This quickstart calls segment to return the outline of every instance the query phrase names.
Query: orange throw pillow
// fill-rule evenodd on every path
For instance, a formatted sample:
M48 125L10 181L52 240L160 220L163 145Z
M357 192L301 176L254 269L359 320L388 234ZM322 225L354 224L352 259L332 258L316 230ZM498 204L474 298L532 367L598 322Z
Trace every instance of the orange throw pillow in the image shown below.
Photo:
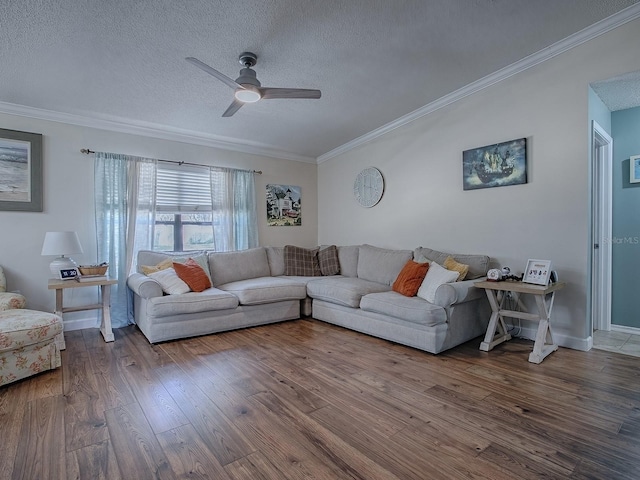
M416 295L426 275L429 268L429 263L419 263L409 260L405 265L398 275L392 286L392 290L405 296L412 297Z
M173 266L179 278L185 282L193 292L200 292L211 287L211 282L203 269L196 261L191 258L189 258L184 264L173 262Z

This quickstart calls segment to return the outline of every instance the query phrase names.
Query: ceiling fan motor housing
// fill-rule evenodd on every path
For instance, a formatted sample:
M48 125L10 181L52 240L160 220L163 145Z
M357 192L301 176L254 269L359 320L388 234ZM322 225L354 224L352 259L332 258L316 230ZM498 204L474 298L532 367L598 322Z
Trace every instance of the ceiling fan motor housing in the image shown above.
M255 71L247 67L240 70L240 76L236 79L236 83L243 85L249 84L258 87L262 85L257 79Z

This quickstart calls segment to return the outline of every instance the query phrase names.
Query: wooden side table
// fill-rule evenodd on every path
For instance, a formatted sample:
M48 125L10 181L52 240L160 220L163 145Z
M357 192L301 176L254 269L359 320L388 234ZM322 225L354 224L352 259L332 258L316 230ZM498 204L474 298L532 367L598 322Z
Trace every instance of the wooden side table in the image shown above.
M100 330L106 343L114 341L114 337L111 325L110 310L110 286L118 283L116 279L108 278L104 279L84 282L80 282L74 279L68 280L49 279L48 286L49 290L55 289L56 293L56 302L55 313L61 317L64 313L97 309L102 311L102 318ZM91 287L99 286L101 291L101 303L76 307L63 307L63 293L64 289L72 288ZM56 342L61 350L65 348L64 338L61 332L61 344L56 338Z
M507 331L504 321L504 317L516 318L535 321L539 322L533 350L529 357L529 362L538 364L551 353L559 348L554 342L550 327L550 318L556 291L564 287L565 283L559 282L548 285L537 285L520 282L504 281L497 282L481 281L474 284L477 288L484 288L492 309L492 313L484 340L480 345L480 350L488 351L498 344L511 339L511 335ZM538 312L530 313L520 310L509 310L502 308L508 292L514 292L520 294L534 295ZM502 292L501 298L497 295ZM522 305L518 299L518 305Z

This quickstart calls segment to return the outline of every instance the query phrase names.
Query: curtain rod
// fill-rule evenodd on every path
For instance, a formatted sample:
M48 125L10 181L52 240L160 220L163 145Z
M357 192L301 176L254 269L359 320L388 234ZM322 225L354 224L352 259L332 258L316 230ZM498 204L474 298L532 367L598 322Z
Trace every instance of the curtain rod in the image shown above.
M199 166L204 167L211 167L211 165L207 165L187 162L182 161L166 160L157 160L159 161L176 164L181 165ZM89 155L90 154L96 153L95 151L88 149L84 148L80 150L81 153ZM261 175L264 173L260 170L250 170L255 174Z

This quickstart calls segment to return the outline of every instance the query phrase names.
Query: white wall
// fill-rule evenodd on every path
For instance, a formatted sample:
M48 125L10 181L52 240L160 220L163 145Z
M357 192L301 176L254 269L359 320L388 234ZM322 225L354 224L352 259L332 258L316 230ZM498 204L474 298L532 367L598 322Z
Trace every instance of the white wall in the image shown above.
M96 262L96 250L93 193L93 157L80 153L81 148L111 152L245 169L263 170L263 175L256 176L260 241L262 245L282 246L288 243L306 247L315 246L317 241L317 165L227 151L208 147L101 130L11 115L0 114L0 128L39 133L43 134L44 209L42 213L0 212L0 263L5 269L9 290L19 290L26 296L28 308L53 312L55 305L55 292L47 290L48 266L53 258L40 256L45 231L77 230L85 254L72 256L79 264ZM265 187L269 183L300 185L303 199L302 226L288 227L267 227ZM65 306L78 306L97 302L97 288L70 289L65 292ZM97 311L65 314L65 329L96 323Z
M318 168L319 243L354 244L367 243L392 248L414 248L420 245L451 252L489 254L496 265L507 265L522 272L528 258L550 259L567 287L558 293L552 323L556 338L561 345L584 349L589 348L586 309L589 211L588 152L589 145L588 98L589 83L638 69L640 65L640 21L634 21L525 71L321 164ZM462 190L462 154L464 150L522 137L528 140L528 183L524 185L466 191ZM357 173L367 166L379 167L385 178L385 193L380 203L372 209L359 208L352 195L353 181Z

